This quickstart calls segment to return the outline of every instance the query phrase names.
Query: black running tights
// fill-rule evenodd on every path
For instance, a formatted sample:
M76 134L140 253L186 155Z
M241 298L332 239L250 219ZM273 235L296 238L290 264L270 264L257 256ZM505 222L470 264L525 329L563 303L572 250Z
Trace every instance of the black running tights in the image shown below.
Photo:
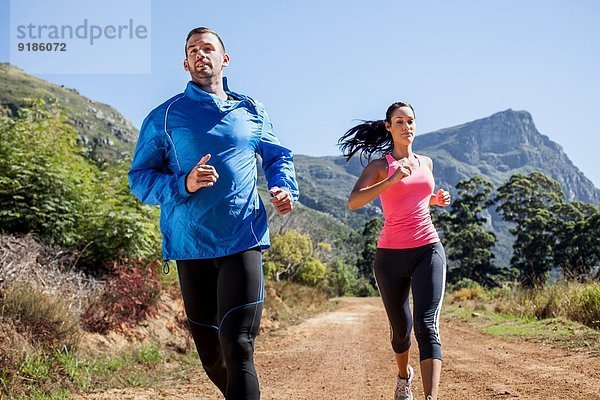
M255 400L260 398L258 379L253 360L254 340L259 330L264 294L261 253L258 247L232 255L213 259L177 260L181 291L191 332L203 366L208 376L224 395L227 400Z

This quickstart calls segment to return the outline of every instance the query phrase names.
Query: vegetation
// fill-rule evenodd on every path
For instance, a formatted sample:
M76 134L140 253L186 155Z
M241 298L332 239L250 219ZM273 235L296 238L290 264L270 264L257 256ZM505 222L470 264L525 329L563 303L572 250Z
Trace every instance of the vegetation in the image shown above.
M447 256L450 261L447 276L448 282L454 283L461 279L471 279L488 286L494 286L502 278L502 271L494 263L495 256L492 251L496 241L496 236L485 228L486 219L481 214L493 203L492 198L493 185L480 175L470 179L459 181L456 186L457 195L453 201L451 211L437 213L436 225L443 233L444 246L448 249Z
M472 281L464 280L450 286L444 307L446 317L460 319L476 329L489 334L500 336L509 340L516 338L538 341L568 350L585 351L595 355L600 353L599 309L597 305L600 298L599 283L585 284L565 281L551 285L545 288L527 288L514 284L505 284L500 287L486 288Z
M526 287L542 287L547 283L552 267L562 268L562 272L568 279L589 279L598 274L597 268L600 260L600 249L597 238L600 207L591 204L575 203L565 203L562 189L557 182L539 172L534 172L528 175L517 174L512 176L508 182L499 187L496 199L499 211L506 220L515 224L511 231L516 237L513 247L513 255L511 265L521 283Z
M101 297L90 305L82 317L81 323L83 328L91 332L105 333L124 325L134 325L139 323L155 311L154 307L160 295L161 284L158 278L158 263L147 264L140 260L123 259L118 262L114 262L109 269L109 273L104 277L105 289Z
M158 258L159 240L156 210L140 204L129 193L126 177L126 164L122 162L108 166L100 167L86 158L83 149L77 143L76 134L56 104L35 100L26 107L20 108L15 118L0 118L0 225L6 233L34 233L45 242L75 249L81 253L79 264L92 272L101 271L101 266L117 259L120 255L128 257Z

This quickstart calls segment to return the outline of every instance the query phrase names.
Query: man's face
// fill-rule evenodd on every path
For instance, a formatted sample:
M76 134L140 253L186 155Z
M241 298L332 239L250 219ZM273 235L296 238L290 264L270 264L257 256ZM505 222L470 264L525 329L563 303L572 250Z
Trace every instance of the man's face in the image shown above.
M184 61L184 69L190 72L193 81L201 82L216 77L220 77L222 72L223 68L229 64L229 57L224 51L217 37L210 33L193 34L187 42L186 47L187 58Z

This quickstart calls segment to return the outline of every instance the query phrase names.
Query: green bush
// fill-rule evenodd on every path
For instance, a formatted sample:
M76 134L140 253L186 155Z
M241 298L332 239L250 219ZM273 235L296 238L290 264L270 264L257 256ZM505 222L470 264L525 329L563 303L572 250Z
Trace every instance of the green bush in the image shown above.
M33 233L45 242L77 249L82 253L78 265L95 272L99 267L120 257L159 259L160 243L157 209L143 205L130 194L127 180L128 160L100 166L85 157L85 151L77 142L77 134L57 105L35 100L27 107L21 108L15 118L0 117L0 225L2 230L11 233Z
M471 289L476 288L481 286L479 283L474 280L467 278L463 278L452 284L448 284L447 286L447 290L448 292L452 292L457 291L461 289Z
M344 296L353 295L357 280L357 271L355 265L349 265L338 259L331 266L327 275L324 288L329 295L334 296Z
M356 284L353 290L353 294L359 297L369 297L378 296L379 294L376 288L372 286L370 280L364 277L361 277L356 280Z
M301 283L313 286L324 279L327 273L327 268L320 260L315 258L312 258L301 264L297 271L296 280Z
M579 309L572 318L584 324L597 329L600 329L600 283L595 283L584 287L580 294L578 299Z

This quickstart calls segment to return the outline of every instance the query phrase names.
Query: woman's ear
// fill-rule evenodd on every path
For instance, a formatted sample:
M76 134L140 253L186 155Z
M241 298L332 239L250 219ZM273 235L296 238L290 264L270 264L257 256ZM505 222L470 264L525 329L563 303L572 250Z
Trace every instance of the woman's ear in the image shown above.
M391 133L391 125L387 120L383 120L384 124L386 130Z

